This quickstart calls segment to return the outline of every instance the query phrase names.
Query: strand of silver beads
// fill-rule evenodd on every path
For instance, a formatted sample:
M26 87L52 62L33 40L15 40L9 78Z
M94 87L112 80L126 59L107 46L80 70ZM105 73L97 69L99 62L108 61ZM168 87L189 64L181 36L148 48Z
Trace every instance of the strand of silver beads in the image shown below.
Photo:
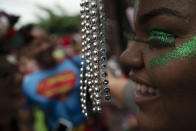
M104 8L101 0L82 0L81 5L81 18L82 22L81 23L82 27L81 31L83 35L82 36L82 46L83 46L81 54L82 61L81 64L81 76L80 74L81 79L80 83L81 85L80 89L82 112L85 116L86 117L88 117L87 102L87 91L90 95L90 98L93 106L92 110L95 112L99 112L99 114L102 110L101 106L102 100L102 93L106 94L105 95L105 100L109 101L111 99L110 90L107 86L109 82L107 79L106 66L106 53L105 42L106 44L105 35L105 19ZM104 88L101 87L104 86Z

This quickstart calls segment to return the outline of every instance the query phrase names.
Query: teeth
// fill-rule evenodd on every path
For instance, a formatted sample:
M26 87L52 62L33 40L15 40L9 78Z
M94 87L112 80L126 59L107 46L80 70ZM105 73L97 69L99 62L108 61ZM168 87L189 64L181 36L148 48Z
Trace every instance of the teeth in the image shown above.
M144 85L134 82L133 81L134 85L133 87L137 89L136 90L144 94L147 93L151 94L152 95L159 95L159 90L157 89L155 89L152 87Z
M155 91L151 86L148 90L149 93L151 94L155 93Z
M142 93L147 93L148 89L146 86L142 85L140 90L141 90Z

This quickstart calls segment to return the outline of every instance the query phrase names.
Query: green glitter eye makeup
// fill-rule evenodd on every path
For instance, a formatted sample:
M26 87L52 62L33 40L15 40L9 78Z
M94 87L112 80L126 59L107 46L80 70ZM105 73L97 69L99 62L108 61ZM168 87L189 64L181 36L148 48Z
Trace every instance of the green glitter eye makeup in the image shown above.
M128 40L132 40L133 41L145 43L149 45L149 47L154 48L158 48L171 47L175 47L175 35L169 31L168 30L160 29L150 29L148 32L148 36L149 36L147 40L143 40L136 37L136 35L132 35L124 34L124 35Z
M151 68L158 66L160 66L164 65L173 60L181 57L195 58L196 56L196 36L193 37L189 40L184 43L180 46L176 48L176 49L171 52L165 54L154 58L150 60L150 64Z
M156 48L171 47L175 47L175 37L170 31L159 29L151 29L148 33L149 37L146 41L146 43L148 43L151 48Z

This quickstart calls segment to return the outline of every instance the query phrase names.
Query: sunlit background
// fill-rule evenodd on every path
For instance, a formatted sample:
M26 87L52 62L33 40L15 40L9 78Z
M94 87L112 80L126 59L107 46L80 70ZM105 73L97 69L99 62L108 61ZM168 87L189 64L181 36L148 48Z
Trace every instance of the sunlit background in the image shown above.
M37 22L38 20L38 16L45 17L47 16L47 13L44 13L43 10L40 9L40 6L46 8L50 9L54 11L58 14L58 13L62 13L62 10L69 15L74 15L79 13L80 7L79 5L80 1L81 0L0 0L0 9L5 11L9 13L21 16L21 17L17 25L17 27L19 27L30 22Z

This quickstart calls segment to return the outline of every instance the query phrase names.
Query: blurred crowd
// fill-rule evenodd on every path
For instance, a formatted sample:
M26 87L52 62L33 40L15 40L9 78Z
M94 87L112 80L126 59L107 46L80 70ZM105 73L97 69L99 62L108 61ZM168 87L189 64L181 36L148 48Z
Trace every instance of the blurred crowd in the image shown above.
M110 103L104 103L103 108L103 113L98 115L92 113L89 119L85 119L81 112L80 97L79 89L80 60L81 40L79 32L60 34L62 35L50 34L45 30L33 24L28 24L18 29L14 27L20 19L20 17L0 11L0 91L0 130L3 131L82 131L129 131L137 125L134 118L135 113L137 109L134 104L130 105L126 105L126 98L124 87L130 86L129 81L123 73L113 50L112 44L107 44L108 56L109 59L108 64L109 69L108 72L110 82L111 90L113 97ZM132 98L128 98L129 101Z

